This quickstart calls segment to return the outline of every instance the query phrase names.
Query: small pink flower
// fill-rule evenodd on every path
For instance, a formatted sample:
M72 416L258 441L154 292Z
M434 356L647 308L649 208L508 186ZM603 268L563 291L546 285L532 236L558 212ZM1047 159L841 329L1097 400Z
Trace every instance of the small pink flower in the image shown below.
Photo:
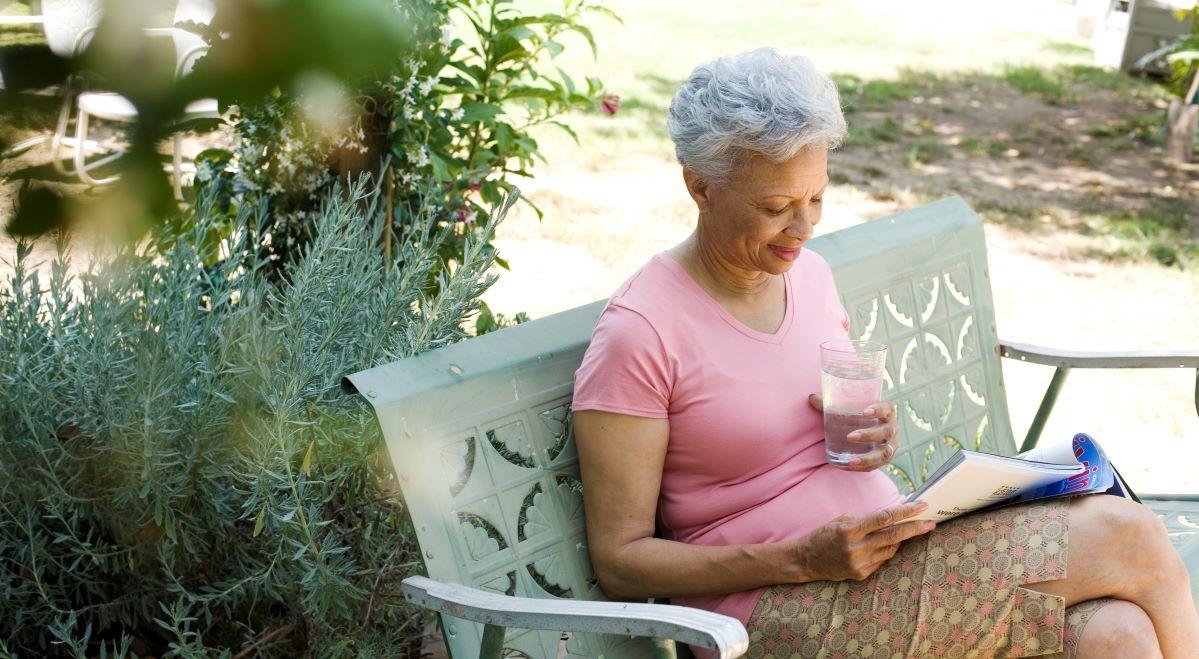
M951 570L946 573L945 579L946 583L951 586L955 586L959 583L960 579L960 573L956 570Z
M601 106L603 111L610 116L614 115L620 110L620 99L619 95L612 93L605 93L602 98Z
M481 188L481 184L477 182L473 182L469 183L469 189L472 191L479 191Z

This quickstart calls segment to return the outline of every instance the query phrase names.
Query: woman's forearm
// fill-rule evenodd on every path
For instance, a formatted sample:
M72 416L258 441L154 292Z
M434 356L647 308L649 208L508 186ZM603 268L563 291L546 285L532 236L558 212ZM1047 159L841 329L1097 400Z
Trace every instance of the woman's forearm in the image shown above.
M600 571L600 585L608 596L615 599L636 599L715 595L737 592L780 583L797 583L808 581L801 572L794 542L782 542L725 546L708 546L684 543L651 537L629 543L614 556L609 568Z

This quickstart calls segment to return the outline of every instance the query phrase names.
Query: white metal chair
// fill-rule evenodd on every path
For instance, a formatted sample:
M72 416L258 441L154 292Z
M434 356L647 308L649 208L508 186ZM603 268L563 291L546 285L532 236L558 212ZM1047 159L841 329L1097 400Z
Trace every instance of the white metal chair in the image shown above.
M41 24L50 50L59 57L70 58L80 55L87 47L99 24L102 14L102 0L42 0L42 13L36 22ZM67 136L75 99L84 84L84 76L76 72L67 77L62 88L62 102L55 130L52 134L37 136L13 145L5 155L11 156L48 141L51 145L51 161L56 171L67 176L74 175L63 164L61 154L63 147L79 149L73 139ZM93 143L81 146L98 151L99 146Z
M110 92L84 92L79 97L75 142L86 144L90 117L129 124L136 120L138 115L134 104L121 95ZM146 34L153 37L168 37L172 39L176 52L175 78L189 74L196 61L206 53L208 46L199 35L177 27L145 30ZM204 25L210 23L215 13L215 0L179 0L174 17L175 25L186 22ZM86 149L76 149L75 154L75 172L84 183L95 186L107 185L116 181L119 177L113 176L97 179L91 175L90 171L123 155L119 150L87 163ZM221 116L216 99L202 99L188 104L179 120L183 122L201 118L217 118ZM171 168L173 188L176 199L182 199L182 169L181 132L174 132L172 145L173 159Z

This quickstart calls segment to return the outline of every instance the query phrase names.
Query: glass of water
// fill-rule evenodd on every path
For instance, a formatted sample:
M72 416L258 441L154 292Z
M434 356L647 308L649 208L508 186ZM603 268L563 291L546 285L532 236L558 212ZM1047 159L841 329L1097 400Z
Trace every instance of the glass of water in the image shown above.
M848 440L847 435L854 431L875 426L878 422L876 418L868 418L863 414L866 408L881 402L884 369L887 346L879 342L835 339L820 344L823 411L826 443L825 450L828 461L837 466L849 465L850 460L875 449L877 442Z

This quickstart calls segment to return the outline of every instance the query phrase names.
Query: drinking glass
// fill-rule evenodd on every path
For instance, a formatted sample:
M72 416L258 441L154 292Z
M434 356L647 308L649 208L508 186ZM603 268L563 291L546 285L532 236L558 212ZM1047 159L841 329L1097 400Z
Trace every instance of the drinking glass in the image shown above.
M828 461L834 465L845 466L853 459L874 449L878 442L848 440L847 435L854 431L872 427L878 424L877 418L868 418L863 414L866 408L881 402L883 375L887 346L879 342L835 339L821 343L820 347L823 411L826 443L825 450Z

